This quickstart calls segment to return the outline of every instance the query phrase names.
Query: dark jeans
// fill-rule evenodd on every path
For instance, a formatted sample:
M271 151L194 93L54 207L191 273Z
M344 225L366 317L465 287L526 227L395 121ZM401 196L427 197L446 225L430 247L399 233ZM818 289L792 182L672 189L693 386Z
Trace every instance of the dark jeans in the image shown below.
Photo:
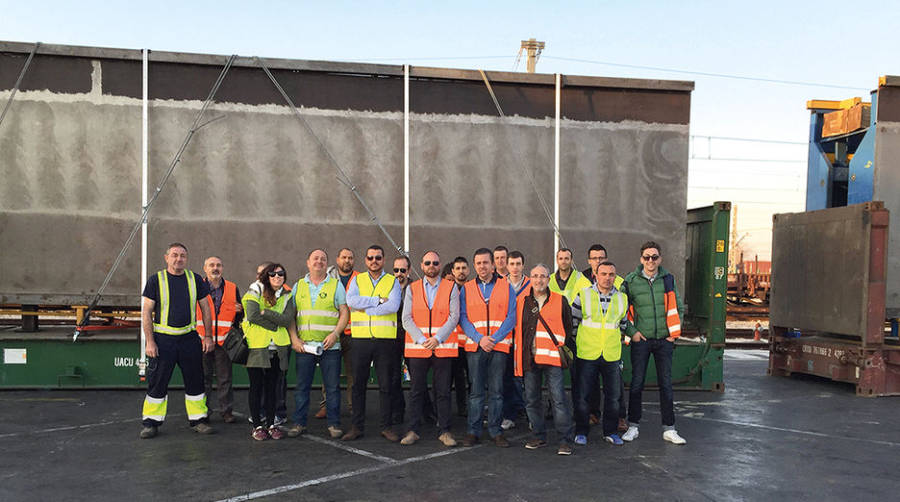
M620 379L619 360L609 362L600 357L595 360L587 360L576 358L575 363L579 377L578 383L579 397L576 407L576 434L588 436L590 428L589 421L590 406L588 401L593 388L597 386L598 374L603 380L603 388L604 406L602 416L602 424L603 436L607 436L615 433L617 428L620 385Z
M248 398L251 418L254 426L260 426L273 425L277 398L277 388L279 380L284 379L284 373L280 368L277 353L272 351L269 368L247 368L248 376L250 384ZM267 420L262 420L261 409L265 407L265 416Z
M286 419L288 415L286 403L287 389L287 383L286 379L287 367L285 370L281 371L279 379L276 381L275 408L274 412L275 416L282 419ZM290 357L290 353L293 351L288 351L288 360Z
M402 384L403 380L402 369L402 361L405 345L405 332L402 335L398 334L398 339L394 341L393 368L391 375L391 387L392 395L391 399L392 419L393 423L399 424L404 421L405 408L406 404Z
M158 399L167 399L168 386L176 365L181 369L185 390L185 401L190 397L204 396L204 390L202 360L202 345L199 337L195 331L184 335L171 335L152 333L158 349L158 357L148 359L147 377L148 387L147 397ZM142 422L143 426L158 426L162 424L162 420L144 418ZM208 422L208 414L204 416L189 420L191 427L199 422Z
M642 396L649 359L652 353L656 367L662 425L668 427L674 426L675 418L671 370L674 347L674 343L662 338L658 339L649 339L631 343L632 376L629 400L629 423L639 424L642 414Z
M619 365L619 379L620 383L619 406L618 419L627 419L627 405L628 395L625 391L625 384L623 376L624 367L624 363L620 358Z
M295 424L306 426L308 421L308 414L310 399L310 393L316 365L320 366L325 393L328 426L340 427L340 389L339 382L340 378L341 350L325 350L320 356L308 353L295 353L295 364L297 376L297 385L294 393L295 407L293 418Z
M218 411L222 414L231 413L233 410L232 363L227 354L223 346L216 344L213 351L203 355L203 365L205 389L208 403L210 402L213 394L213 383L216 382L216 393L218 404Z
M484 403L486 396L485 391L487 387L488 413L488 432L492 438L502 433L501 429L503 400L503 378L508 354L495 350L486 353L480 346L476 352L467 352L467 359L470 382L470 391L468 407L468 433L480 438L483 428L482 420Z
M455 393L458 414L465 414L467 408L468 392L468 384L467 357L464 349L460 348L458 357L452 359L452 381Z
M553 419L560 443L570 443L573 439L572 411L565 393L563 372L562 368L554 366L533 364L530 370L524 373L524 391L527 414L534 434L538 439L547 440L546 426L542 395L542 386L544 375L546 375L548 389L553 407Z
M394 339L354 338L351 355L354 378L352 396L353 407L352 412L352 425L360 431L364 431L365 424L366 396L367 386L371 365L374 364L379 390L380 412L379 424L380 430L390 429L392 422L392 374L399 371L394 366L396 351L396 343Z
M418 434L422 423L426 396L428 395L427 382L428 369L433 369L433 384L439 428L442 433L450 430L450 392L452 359L432 356L428 358L407 358L406 362L410 373L410 429Z
M507 357L506 368L504 374L503 413L503 418L515 421L518 417L519 413L525 409L526 404L524 396L524 386L523 377L514 377L513 363L514 357Z

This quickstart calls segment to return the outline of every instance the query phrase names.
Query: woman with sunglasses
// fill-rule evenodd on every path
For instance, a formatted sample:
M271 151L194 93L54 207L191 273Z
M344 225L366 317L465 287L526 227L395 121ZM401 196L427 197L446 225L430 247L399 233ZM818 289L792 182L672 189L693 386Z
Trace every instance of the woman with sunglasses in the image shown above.
M268 423L260 417L264 416L271 420L275 417L276 395L277 385L287 367L291 342L287 329L296 314L289 290L284 287L286 272L281 264L269 264L260 271L257 277L262 287L259 293L254 290L249 291L241 300L246 315L243 327L249 350L246 366L250 383L249 396L249 408L253 425L252 438L256 440L281 439L284 433L273 423ZM261 409L264 405L266 414L261 415Z

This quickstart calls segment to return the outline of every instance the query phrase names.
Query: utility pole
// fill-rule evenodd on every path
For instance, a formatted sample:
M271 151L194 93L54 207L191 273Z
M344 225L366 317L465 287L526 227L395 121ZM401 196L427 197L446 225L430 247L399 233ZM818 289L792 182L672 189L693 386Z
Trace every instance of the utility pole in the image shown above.
M545 41L536 41L535 37L530 39L521 41L519 53L517 59L517 64L524 50L526 57L526 71L529 73L534 73L536 68L537 61L545 47Z

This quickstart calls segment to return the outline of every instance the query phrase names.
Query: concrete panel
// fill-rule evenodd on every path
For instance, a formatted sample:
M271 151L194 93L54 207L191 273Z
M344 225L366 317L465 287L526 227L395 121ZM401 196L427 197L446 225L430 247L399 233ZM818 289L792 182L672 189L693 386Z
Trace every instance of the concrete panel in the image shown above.
M575 252L575 259L581 269L587 266L587 248L594 243L602 243L607 249L609 258L617 264L617 269L621 275L639 266L640 246L651 239L662 246L663 266L675 275L678 283L682 285L685 260L685 240L688 146L688 127L684 126L627 122L622 124L602 123L570 123L561 131L561 225L564 237Z
M48 90L20 92L0 132L0 301L8 303L39 297L41 303L84 303L90 300L140 214L140 100L135 98L134 75L141 67L132 58L83 59L71 69L90 79L91 86L71 93ZM389 258L396 254L328 161L327 156L286 106L271 103L270 84L257 69L242 65L225 81L220 101L210 107L203 121L218 119L197 131L149 217L149 271L161 268L166 244L179 240L189 247L189 267L199 272L204 257L215 254L225 261L226 275L245 289L259 262L269 260L284 263L292 281L304 272L306 255L313 247L325 247L332 257L341 246L355 249L360 270L365 247L374 242L383 245ZM514 99L523 116L500 120L489 105L481 115L466 112L453 114L413 113L411 117L411 245L414 264L426 249L438 249L445 263L458 254L469 258L476 247L502 245L525 252L528 262L553 264L553 233L531 185L532 179L551 208L553 204L553 120L546 117L552 86L508 82L497 86L502 101ZM616 121L600 122L565 120L563 134L561 227L581 269L586 266L586 247L600 240L624 271L636 265L640 243L651 238L662 243L666 266L682 281L687 170L687 91L642 89L628 91L626 97L645 118L651 103L669 102L661 124L621 119L629 108L595 102L589 116L615 115ZM398 243L403 239L403 150L402 113L395 111L403 93L397 77L379 78L274 69L291 94L304 96L297 102L328 102L330 106L302 108L302 113ZM161 179L183 140L219 68L173 61L151 66L151 80L167 74L172 80L150 103L150 188ZM140 243L137 239L107 289L103 304L138 303ZM454 91L454 81L422 81L417 85L422 109L434 108L444 95L490 97L481 83L470 81ZM345 107L335 101L337 88L361 90ZM173 100L176 81L184 81L191 94ZM601 96L584 86L571 99ZM247 97L258 89L260 102ZM333 90L318 96L317 88Z
M886 304L886 315L890 318L900 318L900 122L880 121L876 125L875 156L875 176L873 200L884 202L884 207L889 210L891 216L889 232ZM900 110L900 94L898 94L896 107ZM879 110L882 106L881 97L882 93L879 91Z

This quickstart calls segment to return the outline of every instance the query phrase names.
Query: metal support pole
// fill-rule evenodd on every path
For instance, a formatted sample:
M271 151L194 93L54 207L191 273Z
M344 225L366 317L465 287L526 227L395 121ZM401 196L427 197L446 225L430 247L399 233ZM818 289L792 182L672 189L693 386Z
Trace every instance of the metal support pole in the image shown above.
M409 81L410 69L408 64L404 66L404 121L403 125L404 133L404 198L404 249L408 254L410 247L410 170L409 153L410 149L409 140L410 113L409 110Z
M159 184L143 209L140 221L135 224L104 280L87 309L81 323L76 326L73 335L73 341L77 341L81 329L89 320L91 311L95 309L104 291L121 262L134 239L144 223L150 210L174 171L195 132L205 124L201 124L201 120L221 85L228 71L234 62L236 55L232 55L228 59L224 67L197 115L180 148Z
M522 176L529 180L532 187L544 211L545 215L550 223L554 231L555 239L559 239L563 247L568 247L565 240L561 234L556 220L550 210L544 198L538 189L532 174L525 169L525 160L518 150L512 150L517 154L516 164L520 167ZM501 118L505 119L506 117L502 109L490 83L484 71L479 69L481 76Z
M36 42L25 63L13 87L13 88L0 116L0 123L1 125L10 108L14 98L27 71L37 51L41 44L41 42Z
M148 73L149 53L148 49L142 49L142 127L141 174L141 210L147 206L148 194L148 142L149 138L148 123ZM141 223L141 278L138 288L142 288L146 284L148 272L148 223L146 218L142 218ZM144 318L142 314L141 318L140 341L139 351L140 357L139 366L139 376L144 377L146 370L146 354L144 348L146 344L146 338L144 328Z
M560 129L561 107L561 74L557 73L555 81L555 146L554 169L554 227L559 229L560 197ZM559 233L555 231L554 236L554 259L560 248Z

